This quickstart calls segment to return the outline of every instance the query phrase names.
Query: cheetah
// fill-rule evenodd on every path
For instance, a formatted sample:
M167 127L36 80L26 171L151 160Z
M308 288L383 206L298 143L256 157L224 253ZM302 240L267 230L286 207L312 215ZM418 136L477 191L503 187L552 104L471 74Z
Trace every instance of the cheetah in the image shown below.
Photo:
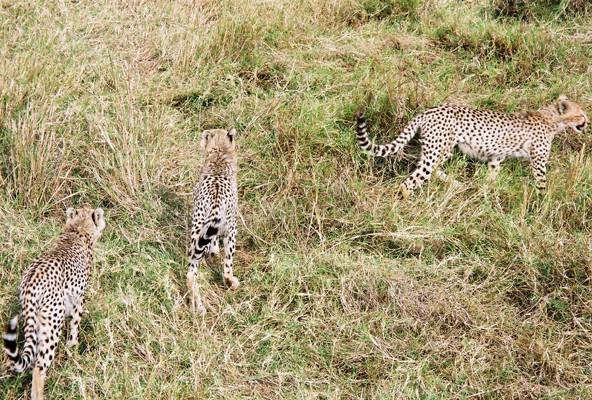
M401 186L402 198L408 198L414 190L422 185L435 170L437 176L446 179L447 175L439 168L451 155L455 146L466 155L487 163L488 167L488 180L494 181L500 170L500 164L509 157L530 159L531 169L535 179L537 188L541 190L546 187L546 167L553 137L567 127L580 134L589 123L589 119L581 106L562 95L556 101L543 107L536 111L508 114L494 111L477 110L462 106L445 103L427 110L417 116L408 123L401 134L393 141L385 145L377 145L371 142L367 133L365 118L362 113L357 113L357 140L361 148L377 156L385 157L398 152L420 131L421 139L421 152L420 159L416 168Z
M206 312L200 296L197 280L198 267L204 256L219 253L219 238L223 239L224 252L225 256L223 275L225 284L232 289L238 289L239 281L233 274L233 257L236 245L238 204L237 185L237 158L234 138L237 132L234 128L229 131L221 129L206 130L202 132L202 138L200 144L204 160L200 179L193 192L194 204L190 242L190 266L187 274L188 284L192 307L201 312Z
M17 345L18 315L9 322L4 338L4 351L8 360L8 366L18 373L33 365L31 399L42 400L47 371L53 359L65 317L71 315L70 332L66 345L70 347L78 344L78 332L81 318L84 293L93 263L93 245L106 225L102 208L94 210L87 208L81 209L67 208L66 213L66 223L53 249L45 253L32 262L25 272L19 288L19 298L22 309L21 315L25 326L25 340L23 350L20 354Z

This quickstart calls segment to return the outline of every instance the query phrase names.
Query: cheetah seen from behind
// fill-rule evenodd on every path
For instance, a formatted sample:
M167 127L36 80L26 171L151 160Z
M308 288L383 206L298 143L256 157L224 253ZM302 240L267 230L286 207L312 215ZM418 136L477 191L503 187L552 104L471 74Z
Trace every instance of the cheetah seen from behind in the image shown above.
M421 186L435 171L438 176L446 178L445 173L439 168L452 154L453 148L457 147L461 152L488 164L489 180L493 181L499 172L501 163L507 158L512 157L529 159L537 188L542 189L546 188L546 167L553 137L567 127L578 133L582 132L589 123L589 119L581 106L561 95L556 101L536 111L509 114L493 111L477 110L458 105L444 104L428 109L411 120L395 140L385 145L377 145L371 142L368 136L365 118L360 112L357 116L357 140L361 148L377 156L385 157L398 152L419 132L421 136L421 150L420 159L416 168L400 187L404 198L410 197L413 190Z
M190 266L187 274L188 286L192 307L201 312L205 311L200 295L197 279L198 268L201 261L206 255L219 253L219 241L222 237L224 249L224 266L223 275L225 284L232 289L238 288L240 282L233 274L233 257L236 245L238 204L237 187L237 158L234 138L237 130L214 129L203 131L200 146L202 148L204 160L200 179L193 192L194 204L190 242Z
M88 281L93 262L93 245L106 225L102 209L79 209L69 208L66 212L66 223L53 249L45 253L32 262L25 272L19 288L19 298L22 309L21 313L24 323L25 342L23 350L20 354L17 345L17 337L18 315L9 322L4 338L4 351L8 359L8 365L17 372L21 372L34 364L31 395L32 400L42 400L47 371L53 359L65 317L71 315L70 332L66 345L73 346L78 343L78 332L81 318L84 292Z

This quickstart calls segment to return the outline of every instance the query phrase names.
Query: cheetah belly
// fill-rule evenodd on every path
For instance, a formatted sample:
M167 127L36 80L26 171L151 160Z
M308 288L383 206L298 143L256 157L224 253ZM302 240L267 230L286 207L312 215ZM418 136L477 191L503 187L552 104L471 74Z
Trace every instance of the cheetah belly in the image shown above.
M70 288L64 290L63 298L65 310L65 316L67 317L71 316L71 312L75 304L78 304L84 292L83 290L81 291L77 288Z
M458 148L462 153L467 155L473 158L484 162L488 160L488 156L484 152L474 148L469 143L465 142L459 142L457 145Z
M64 291L64 297L65 315L66 317L71 316L71 312L73 307L74 301L74 295L69 291Z
M529 159L530 157L530 142L526 140L520 147L509 152L508 156L511 157L520 158L524 158Z

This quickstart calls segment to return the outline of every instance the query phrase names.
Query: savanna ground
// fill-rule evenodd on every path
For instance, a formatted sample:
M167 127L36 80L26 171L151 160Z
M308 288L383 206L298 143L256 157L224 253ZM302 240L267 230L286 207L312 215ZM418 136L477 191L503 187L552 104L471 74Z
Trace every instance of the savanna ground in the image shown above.
M556 137L549 166L549 188L544 194L535 191L527 162L505 162L496 184L485 182L486 167L457 154L446 166L446 172L464 183L460 188L434 179L408 201L400 201L397 188L417 158L417 146L390 160L369 157L357 148L353 126L354 111L365 110L373 136L384 142L394 138L407 120L428 107L447 101L507 112L537 108L564 93L592 113L592 6L586 1L389 1L385 0L219 1L0 1L0 313L3 326L17 311L17 290L23 269L57 237L67 206L88 204L106 209L108 225L98 244L81 330L81 343L69 356L62 340L45 389L49 399L186 399L190 398L331 399L592 398L592 237L592 171L590 131L578 136L569 131ZM233 126L239 130L241 216L236 271L242 287L233 293L222 286L219 260L210 260L200 277L207 315L193 315L186 300L187 235L193 190L200 162L198 145L201 129ZM0 367L0 399L28 399L31 374L15 375Z

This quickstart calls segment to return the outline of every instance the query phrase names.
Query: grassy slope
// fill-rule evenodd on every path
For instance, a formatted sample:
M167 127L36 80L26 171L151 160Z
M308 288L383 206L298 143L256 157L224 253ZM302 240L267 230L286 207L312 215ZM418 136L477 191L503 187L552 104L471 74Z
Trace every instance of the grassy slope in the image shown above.
M592 396L591 185L590 136L567 133L557 138L550 161L550 188L543 196L534 192L527 164L515 160L504 164L497 184L487 185L484 166L456 155L446 171L466 184L459 188L434 180L408 202L398 200L396 188L415 160L412 149L400 160L380 160L363 155L356 146L352 121L355 110L365 110L378 140L393 138L408 119L429 106L448 100L490 109L509 111L536 108L564 93L592 111L590 12L579 1L577 10L558 6L522 8L523 14L497 18L490 2L343 0L272 2L126 2L97 1L90 5L75 2L3 1L0 10L0 187L0 309L3 322L17 311L16 293L22 270L57 236L66 206L88 203L107 209L108 227L97 248L96 263L88 292L79 348L69 357L62 342L47 385L48 398L128 399L193 398L583 398ZM198 139L201 129L233 126L239 128L241 222L236 273L243 285L233 294L223 287L215 261L200 275L208 311L204 317L192 315L185 302L186 242L192 190L199 164ZM0 399L27 399L31 375L16 376L0 369ZM512 13L529 3L514 1L505 11Z

